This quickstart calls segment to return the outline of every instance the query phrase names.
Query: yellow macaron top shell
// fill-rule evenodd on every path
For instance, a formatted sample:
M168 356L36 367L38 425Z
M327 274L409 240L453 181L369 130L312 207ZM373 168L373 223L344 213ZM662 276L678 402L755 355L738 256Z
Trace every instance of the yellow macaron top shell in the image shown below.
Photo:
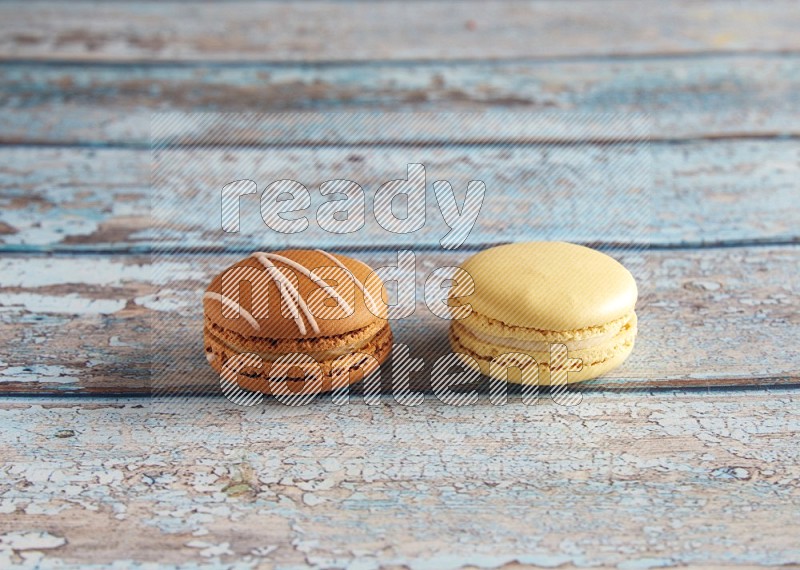
M591 248L564 242L528 242L508 244L484 250L465 261L461 266L473 279L475 288L473 294L454 300L458 305L471 304L474 312L509 325L552 331L570 331L609 323L633 311L638 296L636 283L630 272L612 257Z

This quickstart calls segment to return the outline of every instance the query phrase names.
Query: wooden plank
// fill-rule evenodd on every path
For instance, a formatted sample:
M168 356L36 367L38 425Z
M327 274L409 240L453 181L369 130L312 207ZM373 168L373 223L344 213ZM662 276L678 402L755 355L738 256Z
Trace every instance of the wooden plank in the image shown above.
M796 198L796 182L800 173L800 144L795 141L754 141L744 140L651 145L646 160L651 170L643 181L653 186L651 192L633 201L647 209L632 227L620 226L619 221L630 217L631 207L618 187L601 216L558 216L578 199L617 180L609 173L631 167L631 158L621 146L585 145L575 148L461 148L423 151L436 160L426 162L429 186L437 178L451 179L460 201L467 180L477 178L487 182L485 204L467 243L478 244L525 239L540 239L644 241L658 246L795 241L800 237L800 206ZM145 251L153 246L151 227L150 152L137 150L0 147L0 250L33 252L101 250L120 252ZM406 164L419 158L412 150L343 148L336 150L294 149L268 152L188 150L169 154L181 166L168 172L171 186L185 199L198 189L213 197L230 179L253 178L262 190L273 181L294 176L310 189L315 209L322 198L317 189L323 180L349 176L363 185L369 205L379 184L402 175ZM348 245L398 245L411 242L415 247L436 247L447 231L434 197L430 194L427 228L410 236L384 232L371 217L359 233L348 236ZM161 247L219 248L219 206L204 202L194 205L198 212L181 214L179 240L160 240ZM233 242L238 247L258 247L266 240L277 242L279 235L265 226L258 215L256 201L243 203L242 224L250 237ZM336 247L342 240L312 224L308 231L290 236L292 246ZM537 199L536 188L550 195L547 204ZM190 168L202 163L201 171ZM630 184L630 176L619 183Z
M333 66L239 65L43 65L15 63L0 64L0 102L10 111L0 114L0 142L13 143L149 145L152 113L221 111L250 113L307 110L378 110L477 111L511 109L546 113L559 112L618 114L649 113L651 140L745 136L800 136L800 55L743 55L594 61L413 63L342 64ZM424 122L408 135L415 140L486 136L486 128L471 132L466 124L449 134ZM252 124L238 134L237 143L256 145L275 142L276 130ZM176 140L190 144L209 136L211 129L197 130L197 122L187 120L177 126ZM571 135L541 123L535 130L521 133L521 139L569 139ZM320 142L343 142L368 136L367 129L347 133L326 131ZM394 132L394 141L406 134Z
M121 250L126 250L142 244L135 236L150 226L150 160L148 151L136 151L53 148L21 148L7 147L0 150L0 240L4 247L24 245L26 249L48 250L85 237L100 247L128 244Z
M179 60L184 61L335 61L536 58L656 54L689 54L713 51L788 51L800 49L796 31L800 22L794 1L735 3L720 1L697 3L686 0L648 5L645 19L636 0L550 2L469 2L455 4L431 1L414 2L411 7L401 2L358 3L340 2L230 2L198 5L181 2L109 4L92 2L48 3L11 2L0 5L0 54L6 59L101 61Z
M211 277L234 260L231 256L197 255L158 256L152 266L148 256L133 256L5 257L1 260L0 339L6 348L0 364L0 389L6 393L97 393L138 394L150 392L150 358L170 358L174 365L159 378L156 388L162 393L218 393L217 381L202 355L200 297ZM800 246L615 252L634 273L641 289L638 310L640 331L635 351L625 366L590 385L592 389L623 390L648 388L787 385L800 383L800 354L792 349L800 332L800 321L795 302L800 283L797 268L800 263ZM427 368L412 379L416 389L429 387L430 371L436 359L450 350L446 340L447 321L435 317L425 305L422 287L433 268L459 264L470 252L417 252L417 309L411 318L393 323L397 342L407 344L413 356L423 358ZM375 268L396 262L396 252L370 251L354 254ZM152 331L159 340L157 346L150 346Z
M272 404L250 410L209 401L161 407L151 400L22 399L0 403L0 453L4 457L0 526L0 565L38 558L41 567L117 564L137 569L152 561L176 566L303 567L481 568L602 567L610 568L795 566L800 562L797 544L800 467L800 395L795 388L753 392L593 393L570 409L545 400L529 407L516 400L503 407L482 403L456 409L431 399L416 407L404 407L387 398L378 407L356 402L342 408L323 398L301 408Z

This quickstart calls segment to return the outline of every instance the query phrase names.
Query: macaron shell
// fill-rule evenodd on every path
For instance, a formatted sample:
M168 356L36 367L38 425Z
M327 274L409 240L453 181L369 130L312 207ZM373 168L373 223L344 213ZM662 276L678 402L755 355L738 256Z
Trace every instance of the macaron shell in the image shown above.
M320 333L315 333L304 317L305 334L301 332L298 326L291 316L284 316L286 309L277 284L270 278L263 265L255 257L248 257L234 264L216 276L208 287L207 292L222 294L223 274L236 268L244 278L253 283L254 278L247 278L248 268L258 272L264 282L258 294L262 298L267 298L267 317L256 316L257 328L242 316L229 318L227 310L218 299L204 297L203 304L206 317L223 328L245 336L274 339L309 338L339 335L363 328L378 320L386 320L386 305L381 302L382 284L379 279L373 280L369 292L377 302L377 307L369 307L360 289L354 283L338 284L333 287L353 307L353 312L348 316L338 309L330 315L337 318L323 318L315 314ZM336 267L335 263L321 253L313 250L285 250L273 253L289 259L309 269ZM365 284L373 270L364 263L342 255L335 256L360 283ZM312 295L320 296L322 292L318 284L299 272L292 270L297 279L296 284L300 295L307 303ZM253 314L253 286L245 285L239 288L239 304ZM278 268L289 266L279 261L273 261ZM330 300L325 304L333 306L334 302Z
M567 376L567 383L571 384L593 379L603 375L620 366L628 357L635 346L631 344L624 347L611 358L596 364L584 364L580 371L569 372ZM501 374L491 375L489 361L477 358L478 366L473 365L475 361L470 358L465 358L463 354L458 354L465 366L478 371L483 375L517 384L521 383L518 371L511 369L507 375L504 370ZM549 370L547 364L539 364L538 385L545 386L550 385Z
M474 294L454 300L459 305L470 303L475 312L507 324L550 331L567 331L605 324L633 311L638 294L635 280L628 270L613 258L601 252L575 244L560 242L531 242L510 244L484 250L465 261L461 266L474 280Z

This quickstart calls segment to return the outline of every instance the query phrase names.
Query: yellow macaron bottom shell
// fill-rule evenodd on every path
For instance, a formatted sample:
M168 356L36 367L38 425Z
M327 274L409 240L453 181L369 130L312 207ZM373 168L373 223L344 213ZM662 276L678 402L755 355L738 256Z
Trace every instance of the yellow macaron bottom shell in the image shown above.
M475 313L460 321L453 321L449 337L453 351L472 358L461 358L468 367L479 369L483 375L515 383L521 382L521 371L515 367L491 367L491 362L504 354L519 353L528 355L535 359L539 367L538 384L550 385L550 372L549 368L550 354L549 348L551 344L562 344L567 347L568 358L581 360L580 370L575 364L568 368L567 381L571 383L593 379L610 371L622 364L632 351L637 331L637 318L633 311L622 317L604 325L598 325L572 331L548 331L508 325Z

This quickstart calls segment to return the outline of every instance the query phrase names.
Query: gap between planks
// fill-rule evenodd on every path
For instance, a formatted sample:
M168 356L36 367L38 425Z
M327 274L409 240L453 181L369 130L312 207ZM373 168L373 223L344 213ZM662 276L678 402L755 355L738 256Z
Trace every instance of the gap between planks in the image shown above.
M307 149L311 148L322 149L428 148L484 148L499 147L541 148L576 147L594 144L609 147L627 145L639 142L643 139L615 137L611 136L558 141L545 137L494 143L478 142L452 142L444 139L428 143L404 142L386 142L362 141L358 142L324 143L312 140L289 144L284 143L220 144L185 142L173 142L163 145L132 141L61 141L26 139L0 140L0 148L104 150L114 151L195 150L238 151L256 150ZM751 133L745 132L710 134L677 138L654 136L647 136L647 142L663 145L685 145L720 142L754 141L765 142L800 142L800 133L784 133L776 131L769 133ZM502 112L503 108L489 107L485 111ZM380 109L364 108L362 112L373 112ZM317 110L302 109L297 112L317 112ZM337 111L321 109L321 113ZM347 110L358 113L358 109ZM416 111L408 109L409 114Z
M247 255L251 249L233 248L187 248L175 247L165 251L147 245L139 246L122 245L118 247L71 246L67 247L33 246L0 246L0 253L12 257L85 256L112 255L117 256L130 256L153 255L157 253L159 257L165 259L173 257L204 255ZM588 247L612 252L616 250L653 251L667 251L739 248L759 248L800 245L800 237L773 239L752 239L687 242L667 244L656 244L641 242L576 241L570 242ZM446 251L440 245L376 245L331 246L327 249L343 253L396 252L400 250L412 250L416 252L437 252ZM500 241L480 244L471 243L467 246L458 248L458 252L475 253L487 248L513 243L509 241Z
M101 407L138 407L146 404L167 405L175 398L174 402L207 402L211 404L225 400L221 390L214 388L208 391L171 394L154 390L148 395L147 391L125 392L88 392L83 394L55 393L40 391L0 391L0 408L21 405L52 405L56 406L85 405ZM745 398L755 395L773 394L775 390L790 395L800 391L800 374L781 378L771 377L749 378L747 384L741 384L741 378L718 378L719 385L656 385L638 386L631 384L621 387L587 385L585 390L574 384L569 389L581 393L581 398L594 395L626 394L634 397L657 396L686 397L698 394L740 394ZM383 391L380 396L380 403L372 405L405 405L396 401L391 393ZM416 385L413 389L432 401L437 401L435 393L425 386ZM508 394L510 401L518 400L523 396L518 386L510 384ZM354 401L361 403L364 393L361 385L353 385L351 394ZM476 388L480 400L487 403L490 393L485 385ZM548 387L540 387L539 396L543 401L550 399ZM331 394L321 394L312 401L330 403ZM271 400L268 395L264 401Z

